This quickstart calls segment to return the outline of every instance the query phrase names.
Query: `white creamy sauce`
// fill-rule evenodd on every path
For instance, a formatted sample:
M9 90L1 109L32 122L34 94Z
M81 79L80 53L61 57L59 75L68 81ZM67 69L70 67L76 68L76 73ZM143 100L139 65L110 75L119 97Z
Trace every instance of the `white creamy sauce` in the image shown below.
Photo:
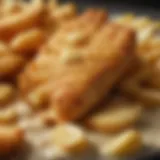
M96 160L97 156L98 156L100 160L107 159L100 155L99 154L100 148L108 141L112 140L112 136L106 135L99 133L95 132L87 131L89 141L94 145L92 146L96 146L96 151L93 149L87 151L81 155L76 156L70 155L55 146L52 141L52 135L51 137L52 128L50 128L46 127L39 117L34 117L34 115L30 107L23 102L18 101L18 102L11 104L10 107L14 108L15 106L15 109L19 114L21 118L20 119L18 123L18 125L24 129L26 133L25 135L25 139L32 149L31 148L31 152L28 153L28 159L26 160L36 160L34 159L41 160L60 160L64 159L69 160L73 159L74 160L90 160L88 159ZM157 108L146 111L145 110L142 118L141 121L137 127L142 133L145 144L150 146L159 147L160 149L160 126L159 128L160 121L159 116L160 118L160 108Z

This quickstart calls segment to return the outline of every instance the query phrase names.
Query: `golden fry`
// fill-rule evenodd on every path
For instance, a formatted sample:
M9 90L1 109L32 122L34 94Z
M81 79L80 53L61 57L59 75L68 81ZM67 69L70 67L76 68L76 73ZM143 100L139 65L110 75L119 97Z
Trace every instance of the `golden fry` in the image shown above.
M12 36L20 32L35 26L40 25L41 17L41 16L43 12L43 5L39 4L40 5L34 5L29 8L28 8L20 13L16 13L12 15L5 17L1 18L0 21L0 38L4 40L6 40L12 38Z
M53 142L54 144L63 149L66 151L71 152L79 152L85 149L88 145L88 141L83 131L79 128L73 125L69 124L65 124L63 125L57 125L53 130L52 136Z
M23 132L20 128L11 126L0 126L0 154L6 154L12 151L13 150L19 149L18 148L19 146L23 144L24 137L24 133Z
M156 106L160 104L160 98L159 100L160 94L160 93L159 89L155 88L152 87L152 88L143 87L141 84L150 77L152 76L152 70L151 72L150 68L146 68L141 70L131 78L130 78L123 82L122 83L121 87L122 91L143 102L144 104L153 106L157 105Z
M16 111L11 108L6 108L8 109L4 108L6 109L1 109L0 112L0 124L10 124L14 123L17 119L18 117L18 113L17 115Z
M142 143L142 139L141 134L137 131L133 130L129 130L119 135L113 140L109 143L107 142L102 149L102 153L106 155L115 156L124 156L134 154L141 149L143 144Z
M20 56L13 53L9 47L5 44L1 42L0 43L0 78L10 77L14 74L20 71L24 65L25 63L25 59Z
M0 86L0 104L4 104L9 102L14 96L15 92L15 89L13 88L14 87L8 84L5 84L1 83Z
M142 110L140 105L132 104L133 103L124 104L120 102L118 104L114 105L111 104L111 105L102 110L97 113L95 113L87 118L86 123L89 127L93 128L94 130L106 133L110 133L117 132L124 130L126 128L130 127L136 123L139 120L141 113Z
M15 51L15 53L19 53L24 56L29 54L29 55L34 53L38 51L38 50L45 41L45 36L43 31L37 28L38 29L31 29L27 31L20 33L14 37L14 39L12 40L10 45L13 51Z

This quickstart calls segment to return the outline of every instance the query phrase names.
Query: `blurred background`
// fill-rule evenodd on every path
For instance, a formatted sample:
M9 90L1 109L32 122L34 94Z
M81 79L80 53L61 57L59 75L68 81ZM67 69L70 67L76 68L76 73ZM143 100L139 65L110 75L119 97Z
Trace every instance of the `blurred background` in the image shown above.
M93 2L97 1L99 3L110 3L115 4L113 3L120 4L128 4L133 5L131 4L136 5L138 5L150 7L155 8L160 8L160 1L158 0L72 0L74 3L74 1L78 1L87 2L85 3L89 2ZM64 1L66 0L61 0Z
M160 19L160 0L60 0L61 2L72 1L72 2L77 4L77 6L80 6L80 10L91 6L94 7L101 7L106 8L109 12L113 14L115 13L119 14L120 13L128 13L133 12L134 14L143 15L147 15L151 17L156 19Z

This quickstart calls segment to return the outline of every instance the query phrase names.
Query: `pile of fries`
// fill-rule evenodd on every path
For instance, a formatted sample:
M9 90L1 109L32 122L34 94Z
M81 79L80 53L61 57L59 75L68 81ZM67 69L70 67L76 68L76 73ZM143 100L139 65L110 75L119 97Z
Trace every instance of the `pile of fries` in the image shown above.
M50 108L45 107L46 103L43 103L44 96L38 89L36 94L30 96L28 99L31 99L32 103L29 102L29 107L32 111L31 115L27 118L31 119L34 117L38 117L41 123L47 127L52 127L53 131L50 137L54 145L59 147L66 152L81 152L87 149L90 145L86 132L86 128L93 130L93 131L105 133L106 135L118 133L118 136L111 142L106 141L104 146L100 150L106 155L122 156L134 153L141 149L143 144L141 134L136 128L136 124L140 119L145 106L150 106L153 108L160 105L160 38L159 34L160 26L160 22L144 16L142 17L138 17L131 14L125 14L113 18L112 21L121 25L133 28L136 32L137 38L137 42L135 50L136 56L135 64L131 71L124 76L121 81L117 84L116 89L118 96L110 95L110 98L105 105L83 117L80 121L75 124L68 122L64 124L58 124L56 120L56 113ZM45 45L56 32L68 24L73 19L77 16L76 6L73 4L58 4L58 2L54 0L49 0L46 2L39 0L34 0L30 2L27 2L19 0L1 0L0 3L0 154L7 154L24 144L26 130L18 125L21 120L20 116L11 104L21 98L24 102L28 103L28 100L20 96L24 94L19 88L20 85L22 89L25 84L19 84L19 80L17 80L24 71L27 65L32 63L38 55L39 51L44 49ZM80 57L78 54L71 57L63 57L63 63L75 61L79 61ZM81 39L89 38L77 35L68 38L75 39L81 44ZM33 75L44 76L34 70L36 66L32 65L33 69ZM34 90L34 85L30 87ZM40 106L43 106L43 110ZM30 80L27 81L29 84Z
M126 93L127 94L131 94L132 97L141 101L145 104L147 105L156 106L160 104L159 93L159 77L160 71L158 66L160 61L160 39L159 34L158 32L160 28L160 24L159 21L154 21L147 17L135 17L135 16L131 14L127 14L123 16L121 16L116 18L115 21L121 24L131 25L132 27L136 29L137 33L138 44L137 45L137 54L140 61L140 67L136 68L135 66L135 71L124 80L120 88L121 91Z

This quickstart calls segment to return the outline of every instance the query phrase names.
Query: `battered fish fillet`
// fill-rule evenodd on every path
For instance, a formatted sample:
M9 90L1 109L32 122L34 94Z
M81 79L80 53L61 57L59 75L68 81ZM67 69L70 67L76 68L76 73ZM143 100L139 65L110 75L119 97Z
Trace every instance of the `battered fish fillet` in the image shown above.
M89 10L84 13L76 20L71 22L65 26L58 32L54 36L42 50L35 60L28 66L20 77L19 85L22 92L27 100L33 105L37 105L37 106L46 104L55 110L57 121L68 121L78 119L80 118L94 107L113 87L115 83L131 64L131 62L134 57L135 35L132 30L113 23L107 22L106 24L106 15L104 11Z
M62 61L67 58L67 53L65 54L64 52L75 52L75 49L77 53L84 49L87 46L95 32L99 30L99 28L103 26L107 19L107 15L105 11L99 10L89 9L86 11L80 16L78 18L76 17L65 25L61 26L61 29L54 33L46 45L43 46L35 59L26 67L24 73L23 72L20 76L19 81L20 88L23 94L25 95L41 88L47 88L41 86L46 86L48 83L48 79L50 82L50 78L56 73L53 72L58 72L58 68L63 65ZM61 63L56 67L56 64L58 59L59 59ZM74 55L78 57L79 54L70 54L71 56L75 56ZM49 73L52 72L54 73Z

